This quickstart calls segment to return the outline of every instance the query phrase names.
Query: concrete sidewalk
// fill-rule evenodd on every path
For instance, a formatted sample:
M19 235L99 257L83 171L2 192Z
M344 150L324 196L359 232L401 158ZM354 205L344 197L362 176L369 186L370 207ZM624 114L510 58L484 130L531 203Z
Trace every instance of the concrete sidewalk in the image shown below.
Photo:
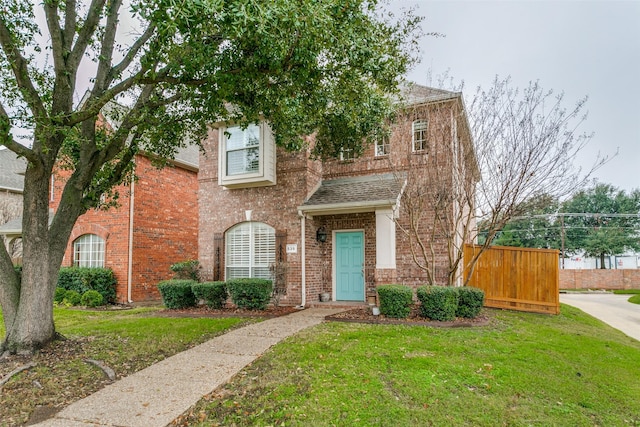
M610 293L594 293L572 293L560 294L560 302L576 307L598 319L621 331L630 337L640 341L640 305L627 302L631 295L618 295Z
M68 406L50 419L34 425L54 427L112 426L125 427L164 427L188 409L205 395L225 383L244 367L256 359L272 346L284 339L304 329L321 323L325 316L341 312L344 308L328 309L313 308L250 325L229 332L186 351L180 353L113 383L93 394Z

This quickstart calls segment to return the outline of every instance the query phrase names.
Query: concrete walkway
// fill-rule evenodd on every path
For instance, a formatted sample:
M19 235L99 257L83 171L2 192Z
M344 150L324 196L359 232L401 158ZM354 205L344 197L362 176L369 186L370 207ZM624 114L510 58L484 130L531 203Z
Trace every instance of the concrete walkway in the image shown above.
M272 346L284 339L304 329L321 323L325 316L337 313L345 309L323 309L313 308L250 325L235 330L180 353L113 383L93 394L68 406L50 419L34 425L40 426L59 427L114 426L123 427L164 427L192 406L204 396L226 382L244 367L256 359Z
M640 305L627 302L631 295L618 295L610 293L597 293L572 293L560 294L560 302L576 307L598 319L621 331L627 335L640 341Z

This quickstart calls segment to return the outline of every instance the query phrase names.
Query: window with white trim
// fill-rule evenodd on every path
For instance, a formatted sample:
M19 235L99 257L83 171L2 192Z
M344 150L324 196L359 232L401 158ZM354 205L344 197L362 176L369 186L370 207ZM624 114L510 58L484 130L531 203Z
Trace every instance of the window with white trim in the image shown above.
M73 266L78 267L100 268L104 267L105 251L105 240L94 234L85 234L76 239L73 244Z
M340 151L340 160L343 161L350 161L354 160L355 156L354 155L354 150L351 148L341 148Z
M270 279L271 275L269 267L275 262L275 229L268 225L260 222L246 222L237 225L228 230L225 234L225 261L226 279L241 278L257 278Z
M219 184L228 187L245 187L271 185L276 184L275 157L275 143L269 126L265 123L251 124L245 128L234 126L220 129L219 136Z
M413 151L415 152L428 150L428 120L424 119L415 120L412 124L413 146Z
M388 155L390 152L390 142L388 137L381 137L376 140L375 145L375 156L378 157Z

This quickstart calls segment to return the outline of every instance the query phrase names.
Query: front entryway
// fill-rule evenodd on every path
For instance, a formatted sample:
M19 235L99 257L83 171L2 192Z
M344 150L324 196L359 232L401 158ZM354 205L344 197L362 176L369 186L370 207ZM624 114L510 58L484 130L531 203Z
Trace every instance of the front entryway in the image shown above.
M350 231L348 232L335 232L335 272L336 300L341 301L365 301L364 273L364 232L360 231Z

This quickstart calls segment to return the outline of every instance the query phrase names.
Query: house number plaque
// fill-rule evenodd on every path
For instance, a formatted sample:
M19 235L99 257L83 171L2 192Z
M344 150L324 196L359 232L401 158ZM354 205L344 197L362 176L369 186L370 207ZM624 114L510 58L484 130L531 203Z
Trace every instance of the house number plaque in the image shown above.
M287 244L286 247L286 253L289 254L297 253L297 244Z

